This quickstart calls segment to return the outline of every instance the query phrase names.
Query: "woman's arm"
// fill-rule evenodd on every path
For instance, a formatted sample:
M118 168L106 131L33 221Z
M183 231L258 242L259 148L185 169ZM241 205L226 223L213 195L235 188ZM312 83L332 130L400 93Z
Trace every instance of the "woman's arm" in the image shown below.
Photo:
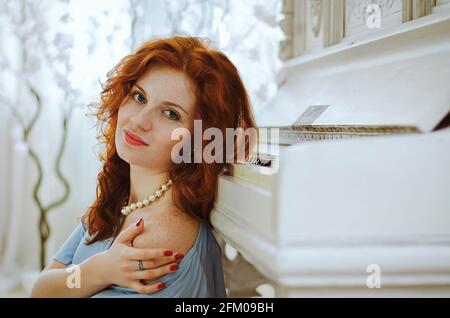
M70 270L67 266L61 263L54 261L48 266L43 271L35 283L30 297L88 297L104 289L109 285L101 274L102 264L102 258L103 252L92 256Z
M141 218L136 224L132 224L125 230L119 234L109 249L94 255L88 258L80 264L70 268L58 262L53 262L43 271L33 286L31 297L89 297L113 284L134 289L140 293L150 294L158 291L165 286L156 280L167 273L174 271L167 263L174 260L173 252L165 248L140 248L130 247L131 243L144 229L144 223ZM151 268L141 271L136 267L138 260L142 260L143 264L154 264ZM157 281L153 284L146 285L141 281L150 279Z

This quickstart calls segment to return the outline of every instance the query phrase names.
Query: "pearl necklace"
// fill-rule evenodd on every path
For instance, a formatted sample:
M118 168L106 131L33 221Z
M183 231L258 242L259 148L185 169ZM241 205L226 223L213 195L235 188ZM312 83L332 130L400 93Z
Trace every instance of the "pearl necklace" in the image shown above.
M124 206L121 210L121 213L126 216L127 215L139 208L141 208L150 204L155 201L165 193L172 184L173 184L171 179L169 179L166 183L161 186L160 189L156 191L145 199L129 205Z

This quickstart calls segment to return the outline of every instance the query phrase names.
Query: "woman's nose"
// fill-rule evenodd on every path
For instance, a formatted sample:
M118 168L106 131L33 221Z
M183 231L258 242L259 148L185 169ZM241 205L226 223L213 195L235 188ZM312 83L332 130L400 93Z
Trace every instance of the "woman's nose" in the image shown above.
M134 114L131 118L131 120L135 126L136 126L144 131L148 131L152 129L153 123L153 121L155 117L154 111L147 107L146 108Z

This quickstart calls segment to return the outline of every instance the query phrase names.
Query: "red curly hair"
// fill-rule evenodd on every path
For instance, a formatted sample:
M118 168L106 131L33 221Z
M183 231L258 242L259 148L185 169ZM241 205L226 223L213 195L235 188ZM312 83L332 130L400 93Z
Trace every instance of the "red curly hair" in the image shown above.
M120 211L128 197L130 189L129 164L118 156L115 143L115 133L119 108L124 98L128 97L133 84L152 66L156 65L170 67L185 73L195 86L196 109L202 121L202 130L212 127L220 128L226 140L225 128L256 128L248 95L237 69L224 53L208 47L209 41L196 37L176 37L155 39L144 42L136 51L122 59L107 75L107 80L102 86L101 98L94 113L98 120L97 124L100 128L100 134L96 139L105 145L105 151L98 156L104 165L97 177L96 201L81 218L88 228L91 239L88 244L117 235L123 221ZM175 163L168 173L173 182L173 200L178 209L210 224L210 215L216 196L219 175L227 165L227 161L223 159L223 163ZM247 139L245 142L245 157L249 156L251 147ZM207 144L203 141L203 147Z

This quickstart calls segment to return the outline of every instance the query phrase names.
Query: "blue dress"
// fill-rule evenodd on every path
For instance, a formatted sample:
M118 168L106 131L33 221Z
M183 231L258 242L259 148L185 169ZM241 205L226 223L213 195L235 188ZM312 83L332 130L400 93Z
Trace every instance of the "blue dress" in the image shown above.
M141 297L152 298L173 297L196 298L218 297L222 298L226 297L223 270L221 262L221 250L212 232L211 226L205 222L201 222L195 242L193 246L184 257L179 264L179 269L175 272L166 274L157 280L164 282L166 287L155 293L151 294L139 294L136 290L115 285L111 285L107 288L90 297ZM53 257L53 259L66 265L75 264L79 264L94 254L107 250L111 245L114 239L113 237L102 241L98 241L90 245L85 245L85 240L89 235L84 224L80 223L75 229Z

